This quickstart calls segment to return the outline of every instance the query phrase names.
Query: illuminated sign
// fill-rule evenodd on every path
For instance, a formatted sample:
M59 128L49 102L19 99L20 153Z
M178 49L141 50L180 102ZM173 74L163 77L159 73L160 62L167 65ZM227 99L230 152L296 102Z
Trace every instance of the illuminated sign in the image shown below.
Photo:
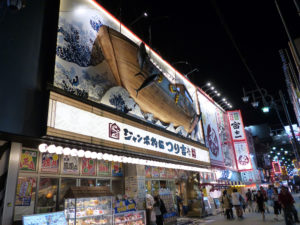
M273 161L272 164L274 174L281 174L282 173L280 164L278 163L280 162L277 162Z
M237 166L239 171L247 171L252 170L252 165L248 147L246 136L245 134L244 127L241 114L239 110L235 110L237 111L229 111L227 112L230 129L234 147L235 151L235 156L237 164Z
M177 156L184 158L191 159L203 162L210 162L208 151L194 146L190 145L147 131L137 128L133 126L110 119L66 104L61 102L50 100L49 114L48 117L48 126L53 128L87 136L124 144L149 150Z

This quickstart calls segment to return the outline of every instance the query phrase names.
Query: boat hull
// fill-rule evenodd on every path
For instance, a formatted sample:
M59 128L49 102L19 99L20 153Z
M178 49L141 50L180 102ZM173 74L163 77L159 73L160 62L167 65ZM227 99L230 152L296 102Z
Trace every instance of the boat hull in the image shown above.
M183 126L188 133L192 132L195 126L194 118L196 115L195 111L190 109L193 107L181 107L166 89L161 87L157 80L153 82L138 92L138 96L136 90L142 85L145 80L145 78L151 75L145 66L143 70L141 71L137 55L138 55L139 47L125 36L114 30L105 26L102 26L99 31L95 44L100 46L104 56L110 66L112 72L118 85L124 87L139 106L144 113L151 113L157 119L165 123L172 123L174 127ZM135 76L140 72L145 76L139 75Z

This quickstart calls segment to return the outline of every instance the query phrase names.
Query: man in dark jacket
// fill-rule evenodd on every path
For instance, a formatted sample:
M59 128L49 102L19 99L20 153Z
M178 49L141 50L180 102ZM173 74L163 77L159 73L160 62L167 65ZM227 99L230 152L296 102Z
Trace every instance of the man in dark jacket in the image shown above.
M167 211L165 205L163 201L160 197L160 195L157 196L160 204L160 210L163 216L165 213L167 213Z
M288 224L287 217L287 212L292 212L294 216L296 222L299 222L298 215L297 216L297 211L294 206L295 201L291 194L286 187L283 186L281 189L281 191L278 197L278 200L284 210L284 215L286 224Z

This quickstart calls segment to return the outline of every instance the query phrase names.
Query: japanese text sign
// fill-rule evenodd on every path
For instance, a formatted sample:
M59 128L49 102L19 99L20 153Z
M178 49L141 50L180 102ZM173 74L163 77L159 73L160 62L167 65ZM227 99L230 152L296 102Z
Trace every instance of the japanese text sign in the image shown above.
M180 157L210 163L209 154L206 150L159 135L142 129L106 118L60 102L56 102L56 107L53 107L54 112L50 113L55 114L54 121L48 121L48 126L67 131L88 136L96 137L97 138L111 141L145 149L152 151L178 156ZM73 118L77 119L75 124Z
M241 119L240 112L238 111L230 111L232 112L228 112L228 118L231 130L232 137L233 141L240 140L244 140L245 138L244 131L244 127Z

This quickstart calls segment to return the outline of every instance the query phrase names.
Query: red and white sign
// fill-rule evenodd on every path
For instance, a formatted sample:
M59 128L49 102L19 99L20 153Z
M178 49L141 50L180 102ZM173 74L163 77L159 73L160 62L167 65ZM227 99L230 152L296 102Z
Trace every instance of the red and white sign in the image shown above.
M248 171L252 170L252 165L247 141L244 129L244 127L241 114L239 110L235 110L237 111L229 111L227 112L228 118L231 134L232 140L234 144L236 162L239 171Z
M280 162L277 162L273 161L272 164L274 174L281 174L282 173L280 164L278 163Z

